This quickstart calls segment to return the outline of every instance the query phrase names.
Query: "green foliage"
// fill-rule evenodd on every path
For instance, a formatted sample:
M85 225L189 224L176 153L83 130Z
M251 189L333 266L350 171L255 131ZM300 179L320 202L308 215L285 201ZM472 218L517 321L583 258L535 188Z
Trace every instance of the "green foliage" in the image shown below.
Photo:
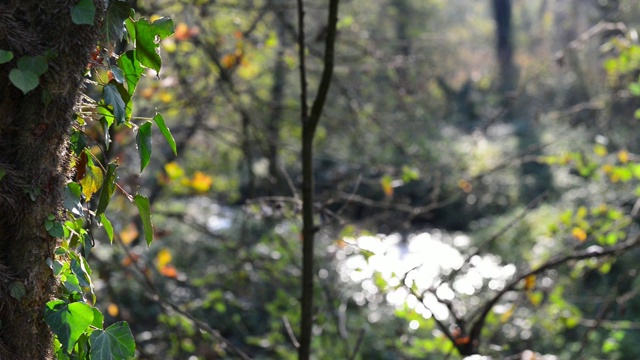
M151 244L153 237L149 200L144 196L127 194L118 184L118 161L107 162L104 150L108 149L110 140L109 132L116 132L123 128L138 128L137 141L142 165L140 171L144 170L151 157L151 121L146 121L140 126L132 124L132 100L136 85L147 67L159 71L161 64L156 36L164 38L173 33L173 23L167 18L149 24L146 19L135 19L132 9L125 1L110 1L102 30L106 37L96 50L89 68L97 83L99 98L93 100L94 112L78 114L71 140L71 148L76 156L71 163L77 177L64 188L64 207L67 220L61 222L57 216L49 215L43 225L51 236L61 239L54 258L46 261L62 285L62 295L47 304L44 319L56 336L56 354L59 359L131 359L135 354L135 343L129 326L123 322L118 322L104 329L104 315L93 305L96 301L90 267L85 258L95 243L90 224L95 221L103 228L110 242L114 240L114 228L105 213L117 189L122 190L126 198L136 205L141 215L147 245ZM38 86L40 76L48 70L47 58L40 56L22 56L16 63L16 68L11 70L11 82L26 93ZM92 0L81 0L71 9L72 21L76 24L93 26L96 9ZM114 54L115 42L123 39L125 22L138 30L130 34L130 41L135 41L135 48L122 54ZM97 123L104 134L105 148L91 149L91 143L97 143L86 130ZM156 113L154 120L175 151L175 142L161 115ZM12 53L2 51L0 58L4 63L12 60ZM138 57L136 49L153 52L154 56ZM16 284L11 292L21 298L21 284ZM98 201L93 199L99 193Z

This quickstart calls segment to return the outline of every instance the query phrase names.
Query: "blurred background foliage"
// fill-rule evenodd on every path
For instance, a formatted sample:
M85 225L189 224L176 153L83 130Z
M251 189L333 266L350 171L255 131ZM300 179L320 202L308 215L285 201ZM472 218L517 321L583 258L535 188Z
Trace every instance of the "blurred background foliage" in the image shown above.
M316 141L317 215L320 227L316 244L317 287L313 350L316 359L443 359L463 357L458 350L468 345L491 358L636 359L640 354L634 340L640 335L640 306L636 247L640 190L640 110L640 47L636 30L640 16L640 5L635 0L447 0L342 0L334 78ZM294 359L299 319L300 233L300 105L294 0L139 0L131 5L150 18L168 14L176 22L175 35L162 41L163 68L157 81L151 71L138 87L137 113L162 112L178 143L178 158L157 134L152 161L143 177L137 175L136 154L124 142L132 140L115 132L109 155L132 167L120 171L120 185L130 193L140 186L152 202L156 241L148 250L140 237L141 227L123 195L117 195L108 214L117 233L114 245L97 247L92 254L96 291L109 321L128 320L138 343L138 359L240 359L238 349L256 359ZM309 84L315 90L321 71L326 12L326 1L310 0L306 2ZM500 19L495 10L502 5L510 8L507 43L499 45ZM564 260L517 281L518 277L563 256ZM479 318L483 319L479 335L469 333ZM108 242L102 230L94 230L98 243Z

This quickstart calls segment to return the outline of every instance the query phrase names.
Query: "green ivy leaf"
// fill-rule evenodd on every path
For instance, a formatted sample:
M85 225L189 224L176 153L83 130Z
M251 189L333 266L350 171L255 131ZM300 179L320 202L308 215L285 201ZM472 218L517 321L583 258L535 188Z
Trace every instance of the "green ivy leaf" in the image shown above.
M126 2L122 1L110 1L105 15L103 29L104 37L107 43L111 44L116 42L122 40L124 32L124 22L129 16L131 9L130 5Z
M118 165L116 161L115 161L108 164L107 173L104 180L98 204L96 211L96 216L103 214L106 210L112 196L115 191L117 178L117 169Z
M138 149L141 165L140 173L141 173L148 164L149 164L151 156L152 150L151 127L151 123L149 121L138 127L138 132L136 136L136 142Z
M71 8L71 15L73 23L79 25L94 25L94 20L96 12L95 6L92 0L79 0L77 4Z
M113 107L113 111L116 121L116 125L120 125L125 121L126 111L126 105L120 93L115 85L111 83L106 85L103 89L102 97L107 105L111 105Z
M60 222L56 220L54 215L49 215L45 221L45 228L48 233L52 236L56 238L60 238L64 237L64 230L61 222Z
M125 78L124 73L121 69L116 66L110 66L111 73L112 73L114 78L116 81L117 82L121 84L124 82Z
M147 197L137 194L134 199L139 211L142 221L146 243L149 246L153 240L153 229L151 221L150 203Z
M9 290L10 294L14 299L19 300L26 294L26 289L23 283L18 281L14 281L9 284Z
M159 43L156 41L157 37L161 40L173 33L173 21L168 18L161 18L150 24L147 19L140 19L135 22L135 26L137 57L141 64L158 72L161 67L161 59L158 52Z
M12 52L11 51L1 50L0 51L0 64L3 64L8 62L12 60L14 56Z
M176 154L177 156L177 150L176 143L169 129L166 125L163 117L160 113L156 113L156 114L153 119L156 124L165 138L169 144L175 156Z
M29 71L34 73L38 76L43 75L48 69L48 64L46 58L43 56L23 56L17 60L17 68L23 71Z
M34 89L39 85L39 78L37 74L30 71L26 71L18 69L12 69L9 74L9 78L13 85L19 89L25 94Z
M68 353L72 350L74 345L82 334L93 321L94 314L91 306L81 302L77 302L68 304L61 300L53 300L46 304L44 320L50 327L53 333L56 335L64 350Z
M65 187L64 192L64 208L70 211L76 216L83 216L83 211L81 203L81 196L82 192L81 187L79 184L71 182Z
M90 360L125 360L133 358L135 354L135 342L129 326L126 322L118 322L103 330L95 330L90 336L89 341L91 348L89 356Z
M114 234L113 227L110 221L106 216L105 214L101 214L100 217L100 223L104 228L111 243L113 242L113 238Z
M136 87L138 82L144 71L144 69L141 65L137 57L137 50L129 50L122 55L117 61L118 67L124 72L124 76L127 84L127 90L130 96L134 93Z

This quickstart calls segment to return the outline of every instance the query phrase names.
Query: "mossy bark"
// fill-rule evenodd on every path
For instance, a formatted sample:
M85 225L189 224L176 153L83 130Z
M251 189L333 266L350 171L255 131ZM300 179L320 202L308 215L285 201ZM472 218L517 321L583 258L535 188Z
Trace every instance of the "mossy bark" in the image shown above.
M74 107L83 83L82 76L100 35L99 26L105 6L103 0L94 0L96 11L95 26L77 25L72 22L71 10L78 0L0 0L0 49L14 52L14 60L0 66L0 172L6 173L0 180L0 322L0 359L52 359L52 335L43 320L44 305L56 292L56 283L52 271L47 264L47 259L52 259L56 241L45 229L45 219L50 213L61 219L64 215L61 209L62 193L68 178L69 160L68 140L73 119ZM47 55L48 71L40 77L39 86L26 94L12 85L9 79L9 72L15 68L17 59L25 55ZM11 283L24 285L27 293L17 300L8 290Z

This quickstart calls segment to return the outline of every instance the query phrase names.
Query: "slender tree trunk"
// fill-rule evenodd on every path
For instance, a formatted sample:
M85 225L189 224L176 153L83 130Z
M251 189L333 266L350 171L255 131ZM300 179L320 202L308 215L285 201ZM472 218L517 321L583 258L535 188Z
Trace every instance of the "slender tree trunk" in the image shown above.
M82 75L99 35L97 26L73 25L70 10L78 2L74 0L2 0L0 4L0 49L13 52L14 58L11 62L0 65L0 310L0 359L51 359L52 335L42 318L45 303L54 295L56 284L52 271L47 263L52 259L56 241L45 229L45 220L50 214L62 220L61 200L69 166L68 137L73 118L73 108L82 84ZM48 59L48 71L40 77L39 86L25 95L10 83L9 72L16 67L17 59L26 55L46 55ZM102 18L104 3L100 0L94 0L98 19ZM27 290L22 297L19 289Z
M517 75L515 66L513 62L513 50L511 25L512 21L512 7L511 0L492 0L494 18L496 25L496 55L498 63L499 79L499 83L500 91L504 93L513 89L517 81Z

